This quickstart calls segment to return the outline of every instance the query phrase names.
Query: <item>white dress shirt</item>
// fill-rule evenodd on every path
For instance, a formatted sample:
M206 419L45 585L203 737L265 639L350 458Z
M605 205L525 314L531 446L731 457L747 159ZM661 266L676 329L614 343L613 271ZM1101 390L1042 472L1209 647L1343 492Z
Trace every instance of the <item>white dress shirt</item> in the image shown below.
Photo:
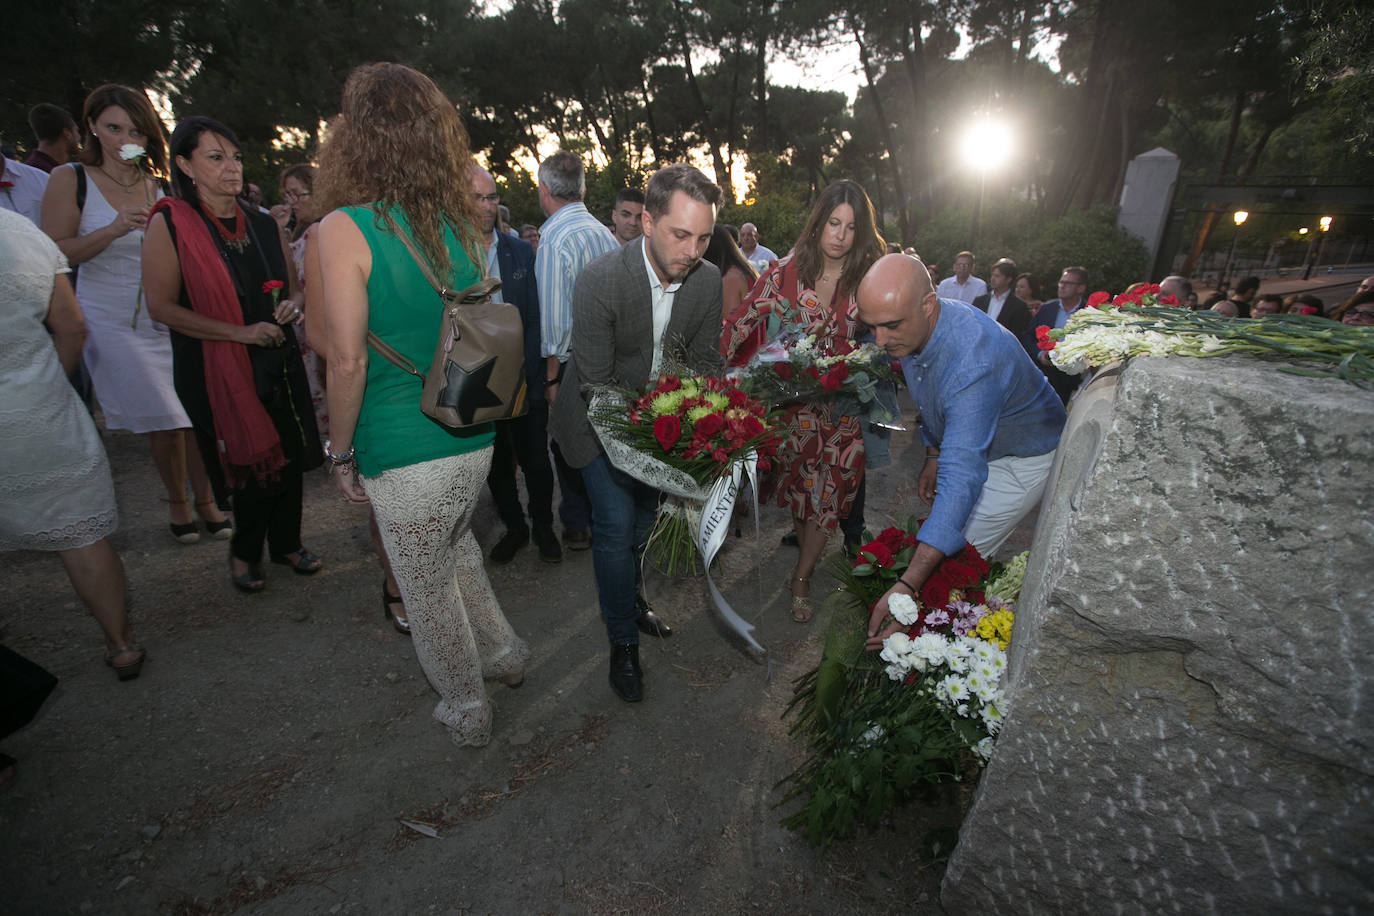
M663 338L672 310L675 294L681 285L681 281L674 282L664 287L653 267L648 254L646 240L641 238L641 250L650 286L653 322L653 356L651 364L650 378L656 378L660 370L662 360Z
M988 292L987 284L982 280L973 276L969 276L964 284L959 284L956 276L951 275L940 282L937 291L937 297L960 301L971 304L975 298Z
M1011 294L1011 289L1009 288L1000 295L990 292L990 296L987 310L987 314L995 320L998 318L1007 298Z

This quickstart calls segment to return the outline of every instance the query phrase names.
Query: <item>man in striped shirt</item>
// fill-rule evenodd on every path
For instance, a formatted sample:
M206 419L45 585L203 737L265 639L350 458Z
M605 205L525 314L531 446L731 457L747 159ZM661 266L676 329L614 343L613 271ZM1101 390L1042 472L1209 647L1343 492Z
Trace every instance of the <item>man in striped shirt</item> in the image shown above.
M535 268L541 311L541 352L545 359L545 397L552 406L568 358L571 338L571 310L574 282L585 265L599 256L619 248L619 243L608 229L588 211L582 202L585 192L585 170L581 159L562 149L541 162L538 171L539 204L548 218L540 228L540 242L536 253ZM564 545L570 550L585 550L591 546L590 509L579 471L567 465L556 442L551 442L562 495L559 514L564 527Z

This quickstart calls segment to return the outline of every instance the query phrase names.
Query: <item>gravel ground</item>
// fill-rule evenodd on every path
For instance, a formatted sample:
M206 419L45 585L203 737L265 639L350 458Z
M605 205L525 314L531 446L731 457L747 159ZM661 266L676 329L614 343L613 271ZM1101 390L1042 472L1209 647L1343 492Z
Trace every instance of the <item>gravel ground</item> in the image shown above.
M783 509L763 508L760 537L731 538L718 563L718 582L770 652L759 661L721 631L699 579L651 580L650 600L677 631L669 640L645 641L646 701L621 703L606 684L607 651L588 553L568 553L562 565L544 565L531 545L490 575L507 614L534 652L523 688L493 687L498 707L493 743L482 749L459 749L430 715L435 700L407 640L382 619L379 566L369 547L365 513L340 503L323 471L307 478L304 542L328 564L310 579L269 564L266 592L243 596L227 582L225 542L181 546L170 537L146 441L126 433L106 433L122 518L114 540L127 566L130 608L150 657L139 680L120 684L102 663L99 634L51 554L4 554L7 586L0 600L0 640L58 674L62 682L34 723L4 741L4 751L20 759L18 780L0 795L0 913L935 913L944 860L918 852L929 837L952 837L968 792L956 790L907 805L881 826L821 852L781 826L777 782L804 758L805 745L788 736L781 716L795 678L818 661L824 622L792 623L780 586L795 554L777 541L789 525ZM878 527L916 508L913 468L901 458L915 436L897 434L897 465L871 475L868 524ZM473 526L486 549L502 534L490 500L484 497ZM403 825L402 820L434 828L432 838ZM1027 526L1005 551L1027 545ZM818 575L817 595L834 586Z

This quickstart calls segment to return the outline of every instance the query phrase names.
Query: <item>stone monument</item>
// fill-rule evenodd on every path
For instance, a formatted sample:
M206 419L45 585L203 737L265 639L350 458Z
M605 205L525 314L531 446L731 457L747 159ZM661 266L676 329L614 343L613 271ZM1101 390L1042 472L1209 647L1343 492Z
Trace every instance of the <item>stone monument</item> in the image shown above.
M1179 157L1160 146L1133 158L1128 165L1123 185L1117 224L1119 228L1137 237L1145 244L1149 254L1149 265L1157 264L1161 241L1172 206L1180 165ZM1151 276L1156 281L1163 276Z
M1040 514L1009 653L1009 713L981 780L944 878L941 900L948 913L1374 913L1374 492L1374 394L1341 381L1284 375L1275 364L1238 358L1138 359L1100 373L1073 404Z

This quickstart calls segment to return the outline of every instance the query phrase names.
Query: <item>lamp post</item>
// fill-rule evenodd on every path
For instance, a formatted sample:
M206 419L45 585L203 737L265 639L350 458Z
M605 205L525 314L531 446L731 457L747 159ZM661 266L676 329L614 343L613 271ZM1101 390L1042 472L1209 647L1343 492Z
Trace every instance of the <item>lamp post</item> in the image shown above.
M1302 279L1305 280L1309 279L1314 267L1320 258L1321 248L1317 248L1316 258L1313 257L1313 250L1317 242L1317 234L1309 234L1307 226L1299 230L1301 235L1307 235L1309 240L1306 262ZM1318 222L1322 233L1322 247L1333 220L1332 216L1322 216Z
M1314 268L1319 266L1324 252L1324 248L1333 219L1331 216L1322 216L1319 221L1321 231L1320 242L1318 243L1316 255L1314 262Z
M1223 274L1223 279L1229 279L1234 254L1238 238L1239 229L1244 222L1248 219L1249 212L1244 210L1236 210L1233 214L1233 219L1235 226L1233 233L1233 239L1228 254L1228 256Z

